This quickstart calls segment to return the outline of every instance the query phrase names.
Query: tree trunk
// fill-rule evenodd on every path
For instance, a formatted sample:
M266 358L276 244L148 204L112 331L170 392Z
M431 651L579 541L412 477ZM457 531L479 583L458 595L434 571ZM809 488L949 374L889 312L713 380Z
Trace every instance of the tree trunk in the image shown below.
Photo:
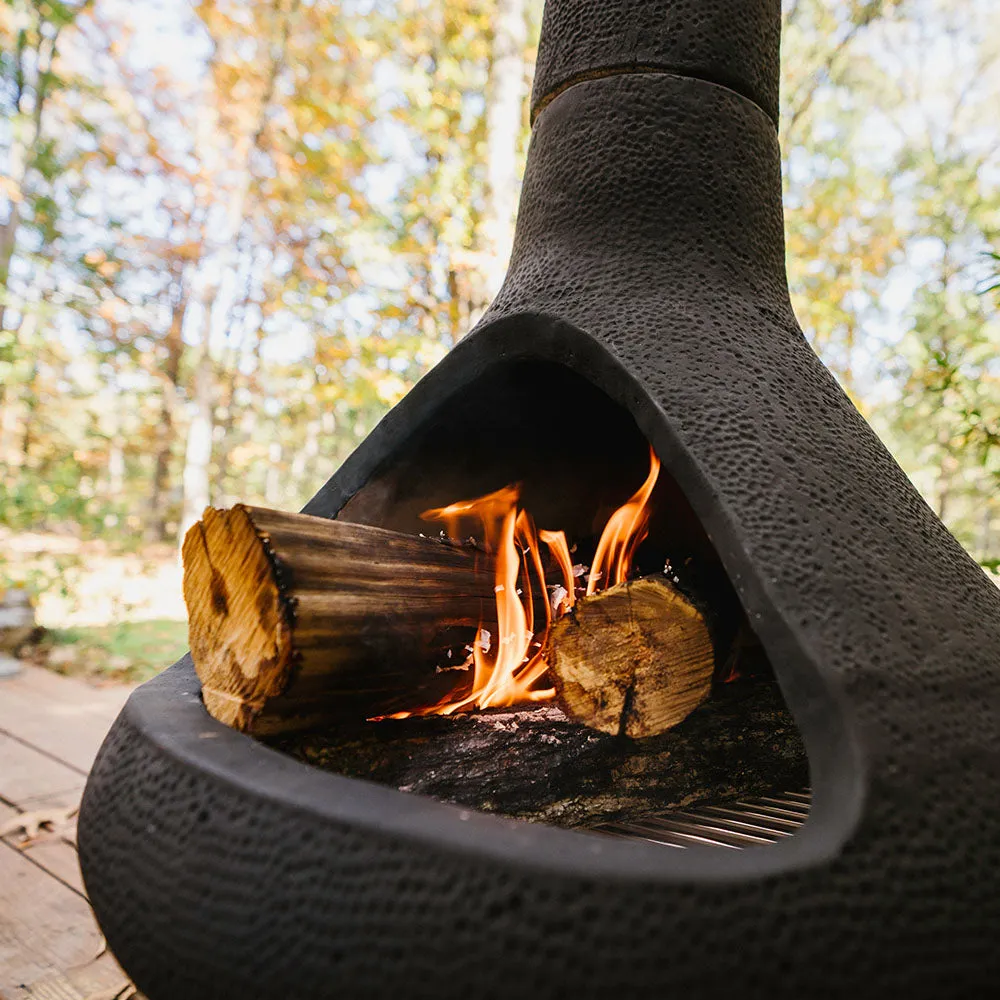
M184 348L182 332L189 299L182 274L176 278L179 285L176 297L171 309L171 320L165 341L167 354L162 371L161 407L155 434L153 471L146 525L146 536L149 541L165 541L168 517L167 500L170 489L170 466L175 437L175 419L181 360Z
M2 412L0 416L0 462L13 467L19 467L25 464L30 443L29 422L32 410L37 403L33 390L33 383L37 373L37 363L34 363L27 380L0 387L2 393ZM23 357L35 357L38 347L36 336L39 320L37 311L30 311L22 315L20 324L15 333L16 350Z
M489 201L486 226L488 246L492 259L487 278L487 287L490 297L495 296L502 282L510 256L518 186L518 143L522 127L525 67L524 53L526 42L525 0L496 0L492 53L487 95L487 184Z
M38 376L39 367L36 359L32 365L28 378L24 384L23 395L25 410L22 428L22 435L20 444L21 464L29 465L31 447L33 442L34 420L34 415L38 405L38 396L35 390L35 383Z
M18 228L20 223L20 212L17 202L11 201L9 206L8 217L0 228L0 332L4 329L10 268L14 253Z
M983 504L980 516L979 535L980 562L985 562L992 558L992 527L994 511L991 501L991 484L987 481L986 485L982 488Z
M321 427L320 420L308 420L305 429L305 439L301 448L297 450L292 461L289 476L294 496L304 501L314 490L309 480L317 481L320 477L317 476L316 461L319 455L319 438Z
M22 456L19 448L14 443L16 439L19 422L18 416L20 408L20 392L18 387L11 387L6 389L3 402L3 407L0 411L0 464L11 469L22 465Z
M31 126L30 131L14 128L12 141L8 153L8 178L16 194L8 199L10 204L7 219L0 230L0 330L4 329L6 300L8 296L10 268L16 248L21 216L18 199L23 200L26 196L26 182L41 140L50 87L57 78L53 72L61 26L52 20L47 22L47 30L43 30L44 15L40 14L35 28L40 42L34 53L34 84L32 98L33 105L30 115L25 117ZM15 94L15 106L18 113L23 115L23 103L27 92L24 86L25 68L23 50L16 51L16 75L19 81Z
M107 496L111 501L120 500L123 492L126 471L124 449L121 437L115 434L110 443L108 458Z
M177 540L181 543L189 527L196 522L210 502L210 466L212 454L213 422L213 412L215 395L214 370L208 347L209 329L209 317L206 312L204 334L199 356L193 375L193 393L194 411L188 428L183 474L183 497L182 518Z
M282 478L281 463L283 450L279 441L273 441L269 444L268 453L268 466L265 478L265 499L269 505L278 505L281 500Z

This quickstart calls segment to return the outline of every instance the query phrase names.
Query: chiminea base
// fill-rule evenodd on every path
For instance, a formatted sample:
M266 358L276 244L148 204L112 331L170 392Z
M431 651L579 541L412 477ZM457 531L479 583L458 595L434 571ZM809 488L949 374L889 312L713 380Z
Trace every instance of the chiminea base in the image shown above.
M604 993L594 985L661 989L715 954L717 946L687 925L692 879L710 887L717 879L739 887L746 913L724 907L710 921L743 933L753 926L755 907L774 891L760 879L801 865L800 837L740 852L720 850L689 837L690 851L665 851L666 834L631 832L632 839L571 831L495 817L310 768L212 720L202 705L193 668L187 658L134 693L99 754L82 808L86 831L82 860L89 889L114 953L151 998L255 997L287 1000L293 982L295 998L359 996L590 996ZM685 957L668 975L655 959L666 948L683 947ZM503 984L483 980L481 969L504 966ZM599 970L588 953L599 940L604 959ZM620 964L621 955L631 955L636 965Z

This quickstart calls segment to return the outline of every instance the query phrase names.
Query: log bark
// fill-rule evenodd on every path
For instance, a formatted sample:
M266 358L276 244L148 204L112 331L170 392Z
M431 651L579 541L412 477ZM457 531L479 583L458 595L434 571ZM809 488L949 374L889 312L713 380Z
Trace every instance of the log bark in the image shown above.
M436 671L445 648L456 641L456 627L469 639L494 602L492 564L475 548L344 522L239 505L227 511L209 509L189 531L183 544L184 594L188 610L191 651L208 711L217 719L240 730L259 734L304 728L335 720L358 720L438 701L455 686L455 673Z
M678 724L709 697L715 666L715 655L707 626L701 611L661 574L623 583L579 601L573 610L553 624L548 643L548 663L557 689L560 706L569 717L606 733L639 738L657 735Z
M501 709L465 715L387 720L307 734L286 735L271 742L276 748L323 769L472 808L522 819L583 828L609 821L631 821L670 808L802 788L808 784L807 757L798 730L774 682L756 678L721 686L711 699L672 730L640 741L605 734L571 721L552 705L526 709Z

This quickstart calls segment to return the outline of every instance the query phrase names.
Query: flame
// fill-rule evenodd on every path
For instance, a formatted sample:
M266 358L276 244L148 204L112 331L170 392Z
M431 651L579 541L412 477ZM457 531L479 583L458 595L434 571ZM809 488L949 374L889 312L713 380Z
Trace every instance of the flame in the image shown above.
M512 484L475 499L456 502L444 507L428 509L421 514L422 520L443 521L448 537L457 540L461 534L461 522L463 518L474 517L480 521L485 532L484 543L487 551L494 552L498 550L501 526L507 511L515 507L521 491L518 485Z
M444 521L449 536L458 537L461 518L476 517L482 525L486 549L495 555L495 582L497 633L495 644L481 624L471 650L474 670L472 687L468 694L457 699L452 696L429 708L393 714L392 718L404 718L412 715L439 714L448 715L467 707L485 708L553 698L555 691L551 688L537 689L535 685L549 669L542 654L542 642L533 642L534 606L532 572L544 594L545 579L536 529L529 513L518 509L519 487L511 485L487 495L424 512L423 519ZM546 626L552 618L546 602Z
M547 545L563 576L563 587L566 593L558 609L558 613L563 613L571 609L575 603L575 588L572 561L566 537L564 531L548 531L543 529L539 531L539 539Z
M544 657L545 634L553 619L569 611L576 602L574 571L565 532L537 530L529 512L519 508L520 486L512 484L480 497L425 511L421 518L443 522L449 538L460 539L463 519L475 518L481 525L485 549L494 555L497 634L495 641L481 622L470 652L473 670L471 690L462 695L451 694L435 705L381 717L399 719L416 715L449 714L467 708L486 708L552 699L555 689L535 687L549 669ZM610 517L601 536L587 584L587 594L593 594L600 580L622 583L628 576L636 549L648 533L649 500L661 466L651 449L651 469L641 488ZM546 579L539 543L547 545L561 573L566 594L554 610L545 599L545 629L537 639L533 632L535 617L533 588L546 595Z
M597 547L588 579L586 594L590 597L598 588L598 583L603 580L605 588L624 582L628 577L636 549L647 536L650 513L649 500L659 474L660 463L654 451L650 447L650 471L644 483L632 497L612 514L605 526Z

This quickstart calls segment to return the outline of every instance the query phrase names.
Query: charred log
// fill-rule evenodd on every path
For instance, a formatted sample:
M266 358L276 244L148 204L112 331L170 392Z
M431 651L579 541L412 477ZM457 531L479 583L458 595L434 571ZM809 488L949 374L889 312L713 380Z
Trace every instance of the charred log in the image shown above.
M725 685L684 721L663 734L639 740L605 734L569 720L554 706L373 722L348 728L276 738L274 747L322 769L489 812L568 827L587 827L604 821L636 819L668 808L802 787L808 783L807 757L797 728L775 685L758 679Z

